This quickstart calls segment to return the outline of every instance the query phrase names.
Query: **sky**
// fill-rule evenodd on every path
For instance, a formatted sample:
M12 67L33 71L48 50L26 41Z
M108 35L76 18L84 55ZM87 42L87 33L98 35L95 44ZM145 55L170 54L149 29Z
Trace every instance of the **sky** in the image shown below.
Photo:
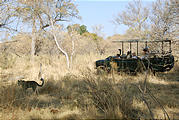
M113 23L111 22L114 20L114 16L116 16L118 12L125 9L125 5L126 6L128 2L126 1L120 1L122 2L114 1L111 2L107 1L78 1L77 4L78 4L79 14L82 18L82 20L78 22L85 25L86 25L89 31L92 32L92 26L98 25L102 25L103 27L103 32L105 36L110 36L117 33L123 34L127 28L126 26L122 25L121 28L123 29L116 29L120 27L118 27Z
M114 21L114 17L117 16L118 13L124 11L129 1L132 1L130 0L76 0L77 7L79 11L79 15L82 17L82 20L75 20L71 23L73 24L77 23L82 25L82 24L86 25L89 32L93 32L92 27L92 26L101 25L103 26L103 31L104 37L113 36L111 35L118 34L124 34L128 27L124 25L116 25L113 23L112 22L113 19ZM153 4L151 3L155 0L143 0L144 2L144 4Z

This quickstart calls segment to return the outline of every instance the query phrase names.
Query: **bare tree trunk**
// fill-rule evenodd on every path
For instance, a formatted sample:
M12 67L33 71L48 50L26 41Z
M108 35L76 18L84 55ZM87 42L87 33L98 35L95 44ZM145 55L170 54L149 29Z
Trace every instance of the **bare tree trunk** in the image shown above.
M35 16L33 19L33 23L32 26L33 24L32 32L32 36L31 49L31 62L32 66L31 73L31 79L34 80L35 78L34 74L35 76L35 69L34 64L35 60L34 62L35 49L35 45L36 35L36 27Z
M52 31L52 34L54 38L56 44L59 50L64 54L66 58L68 70L70 67L69 57L67 53L67 52L62 49L59 44L57 40L57 38L55 32ZM54 25L52 20L51 19L52 29L55 30Z
M36 33L36 23L35 19L37 18L33 17L33 21L32 26L33 24L32 31L32 37L31 50L31 56L34 57L35 53L35 47Z
M71 35L72 46L71 57L71 68L73 64L73 56L75 52L75 43L73 39L73 36Z
M57 38L55 34L56 33L52 33L54 37L55 42L59 50L64 54L66 58L68 70L70 67L69 57L67 53L67 52L64 51L60 46L57 40Z

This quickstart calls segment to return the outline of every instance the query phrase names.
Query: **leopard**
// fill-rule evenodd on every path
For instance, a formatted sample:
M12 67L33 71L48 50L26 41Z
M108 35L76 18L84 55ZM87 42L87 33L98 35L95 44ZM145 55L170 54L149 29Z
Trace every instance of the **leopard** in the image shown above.
M39 84L35 81L30 81L18 80L18 86L21 86L23 90L24 91L25 91L29 88L32 88L33 92L37 92L35 93L38 94L37 87L42 87L44 84L44 79L43 78L39 79L43 82L42 83L41 85Z

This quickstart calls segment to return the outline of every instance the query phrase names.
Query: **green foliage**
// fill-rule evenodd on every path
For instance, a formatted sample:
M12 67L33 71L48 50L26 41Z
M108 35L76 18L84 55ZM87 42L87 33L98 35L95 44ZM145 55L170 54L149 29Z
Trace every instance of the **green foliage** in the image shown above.
M81 35L89 31L87 29L87 26L84 25L74 24L72 25L68 25L67 28L68 32L76 31L77 32Z
M82 35L84 33L89 32L87 30L87 26L83 25L81 25L79 31L80 35Z

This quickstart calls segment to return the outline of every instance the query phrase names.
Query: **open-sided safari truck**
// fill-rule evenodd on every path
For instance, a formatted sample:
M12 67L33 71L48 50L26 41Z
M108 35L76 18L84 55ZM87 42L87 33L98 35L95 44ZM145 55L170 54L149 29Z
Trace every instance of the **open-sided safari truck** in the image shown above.
M172 54L171 45L171 41L169 40L159 40L155 41L141 40L115 40L117 41L113 41L113 42L121 44L121 48L119 50L119 54L118 54L114 56L110 56L105 59L101 60L97 60L95 64L96 64L96 69L101 70L103 70L109 72L112 70L114 70L120 73L121 72L134 73L141 72L147 69L150 69L155 75L155 72L163 72L168 71L172 69L174 65L174 57ZM125 48L127 43L128 50L126 53Z

